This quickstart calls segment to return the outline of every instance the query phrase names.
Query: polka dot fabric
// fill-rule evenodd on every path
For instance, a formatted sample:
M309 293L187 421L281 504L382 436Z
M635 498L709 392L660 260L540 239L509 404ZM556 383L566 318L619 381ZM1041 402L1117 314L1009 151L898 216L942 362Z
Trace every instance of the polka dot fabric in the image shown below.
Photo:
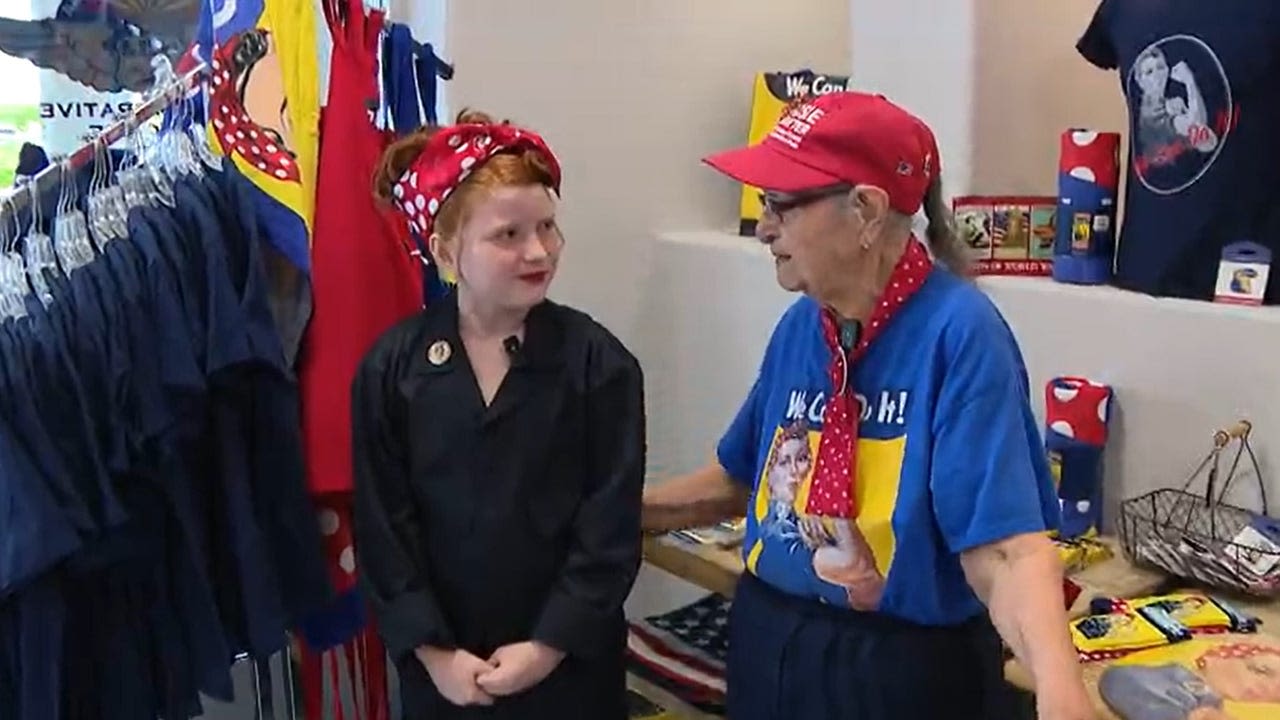
M237 84L232 60L244 35L218 48L211 62L210 121L224 155L237 154L262 172L277 180L295 182L301 182L300 172L293 154L281 144L279 137L253 121L248 114L238 96Z
M838 325L834 313L823 311L822 324L824 338L833 355L829 373L832 384L832 393L824 408L823 429L806 509L808 515L838 518L852 518L858 516L855 498L856 454L860 409L852 388L846 382L852 364L863 355L870 344L887 325L892 317L922 285L932 268L932 261L920 243L913 237L894 269L883 294L852 352L852 357L847 358L839 343Z
M1045 400L1046 421L1050 430L1062 436L1089 445L1100 446L1106 443L1108 432L1109 413L1113 392L1109 386L1081 377L1064 376L1052 379L1046 383Z
M541 137L531 131L508 124L465 123L445 128L433 135L415 161L392 189L399 209L408 217L411 228L423 237L430 235L440 207L453 191L487 160L500 152L527 149L540 153L549 167L554 183L553 189L558 193L560 188L561 170L557 159Z
M315 496L315 506L331 580L336 591L340 594L351 591L356 587L357 579L354 545L351 495L343 493L325 493Z
M1245 642L1218 645L1207 651L1196 660L1197 667L1202 670L1206 669L1209 660L1216 659L1246 659L1254 657L1267 655L1274 656L1280 656L1280 648L1275 647L1257 642Z

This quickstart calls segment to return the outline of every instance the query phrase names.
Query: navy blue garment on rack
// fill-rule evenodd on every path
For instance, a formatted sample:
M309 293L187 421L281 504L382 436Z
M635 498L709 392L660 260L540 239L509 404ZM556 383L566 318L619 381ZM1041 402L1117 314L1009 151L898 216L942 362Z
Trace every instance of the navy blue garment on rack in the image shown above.
M408 27L398 23L388 23L384 31L382 50L382 87L384 106L390 117L390 126L399 137L415 131L424 125L438 123L438 80L451 80L454 73L453 67L438 56L431 44L416 41Z
M383 108L388 117L390 128L401 137L416 131L424 125L438 123L438 80L451 80L454 73L453 67L438 56L430 43L420 43L414 39L408 26L397 23L388 23L384 31L381 59L382 75ZM449 288L440 278L423 239L411 233L421 257L427 261L423 264L424 280L424 301L427 306L447 295Z
M0 318L0 570L0 716L6 720L184 720L202 715L201 695L232 700L231 662L241 652L263 659L287 645L287 631L304 615L332 599L318 525L304 486L297 391L269 306L259 219L244 177L231 167L187 172L173 180L174 204L151 201L130 208L125 236L101 241L91 263L46 272L52 296L46 303L29 294L24 317ZM39 199L45 218L55 215L56 190ZM87 168L71 177L83 191L91 170Z
M416 75L422 103L428 123L438 123L437 109L438 79L447 81L452 79L454 72L454 67L435 54L433 46L429 43L417 45L415 65Z

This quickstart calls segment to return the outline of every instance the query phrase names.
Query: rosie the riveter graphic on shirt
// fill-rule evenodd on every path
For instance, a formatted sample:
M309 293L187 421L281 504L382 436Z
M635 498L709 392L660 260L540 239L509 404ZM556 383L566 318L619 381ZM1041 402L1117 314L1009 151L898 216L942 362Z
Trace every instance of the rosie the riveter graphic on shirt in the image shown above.
M1130 67L1126 90L1132 106L1135 151L1134 167L1139 180L1152 191L1160 194L1175 193L1195 182L1214 162L1230 130L1232 106L1231 90L1219 60L1206 44L1192 36L1171 36L1149 45L1140 52Z
M859 484L859 505L863 510L857 519L821 518L804 514L821 434L811 423L809 416L822 417L822 403L808 403L804 391L794 391L786 420L775 432L752 508L759 529L758 538L748 555L748 567L754 572L765 542L778 543L792 553L808 556L814 575L823 582L841 589L850 608L867 611L877 609L882 597L893 541L889 520L893 499L877 504L886 512L878 513L875 501L867 508L867 486ZM877 556L865 533L872 533L883 551ZM862 456L860 449L860 468L874 461L874 451ZM866 448L869 444L863 439L859 448ZM867 414L865 400L863 414Z
M831 353L823 338L818 304L806 297L798 298L777 323L755 382L716 446L717 459L732 479L752 488L742 552L748 572L783 593L838 607L877 611L920 624L953 626L985 611L963 575L959 553L1018 533L1039 532L1058 527L1060 510L1037 421L1028 404L1029 381L1012 333L991 302L967 281L937 269L855 364L850 381L860 413L853 494L857 517L846 521L805 516L831 386L829 370Z
M1216 636L1204 635L1182 643L1141 651L1112 662L1100 677L1098 685L1102 698L1115 714L1124 720L1270 720L1280 716L1280 646L1275 639L1265 635L1249 636L1224 634Z
M177 72L186 73L203 61L209 68L207 131L212 149L229 160L254 188L252 194L268 251L265 257L275 318L290 362L295 357L311 313L310 250L318 157L321 96L321 66L328 64L316 15L318 4L293 0L204 0L194 41L178 63ZM201 92L194 92L193 103L201 102ZM194 110L194 118L207 114Z

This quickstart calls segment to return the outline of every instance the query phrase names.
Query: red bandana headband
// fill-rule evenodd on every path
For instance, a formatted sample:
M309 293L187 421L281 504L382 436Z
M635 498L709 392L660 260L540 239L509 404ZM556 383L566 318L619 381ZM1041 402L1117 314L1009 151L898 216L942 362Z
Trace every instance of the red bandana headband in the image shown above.
M547 165L553 181L553 189L558 193L560 188L561 170L557 159L543 139L537 133L508 124L466 123L445 128L435 133L393 188L394 199L408 218L411 228L421 236L430 236L441 205L459 185L467 179L474 170L498 153L513 150L531 150L540 154Z

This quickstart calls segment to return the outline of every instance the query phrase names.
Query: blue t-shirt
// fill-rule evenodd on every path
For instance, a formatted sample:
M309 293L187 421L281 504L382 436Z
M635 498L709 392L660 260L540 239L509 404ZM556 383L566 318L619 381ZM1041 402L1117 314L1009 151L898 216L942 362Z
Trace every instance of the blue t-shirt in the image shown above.
M776 325L755 384L718 446L718 460L731 477L754 488L748 511L743 553L748 571L786 593L861 610L877 610L924 625L952 625L973 617L983 609L965 579L958 553L1017 534L1056 529L1060 511L1038 426L1030 408L1027 375L1013 335L993 304L977 288L943 269L935 269L854 365L851 382L862 410L857 451L856 521L802 517L820 441L831 354L822 335L819 305L805 297L793 304Z
M1213 295L1223 245L1247 239L1272 249L1274 263L1280 260L1280 68L1280 3L1270 0L1163 0L1159 2L1103 0L1076 48L1090 62L1104 69L1119 69L1121 85L1130 109L1130 148L1124 218L1117 251L1116 284L1151 294L1210 299ZM1280 303L1280 281L1270 281L1265 302Z

